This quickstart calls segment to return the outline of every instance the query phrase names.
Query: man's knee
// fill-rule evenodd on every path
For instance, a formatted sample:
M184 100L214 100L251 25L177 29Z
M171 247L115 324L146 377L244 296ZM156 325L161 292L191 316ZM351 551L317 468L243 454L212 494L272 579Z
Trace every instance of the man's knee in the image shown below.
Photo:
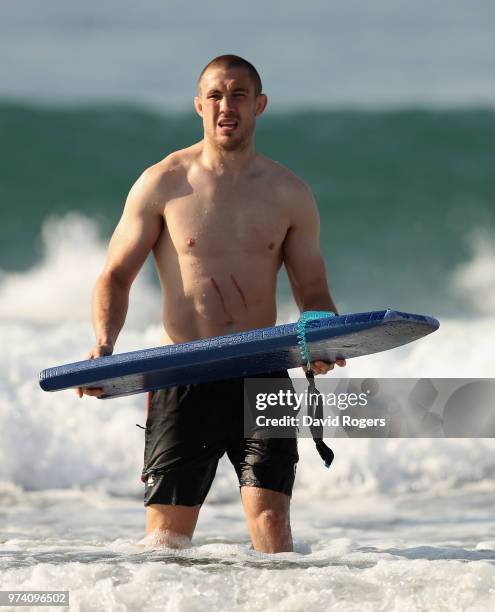
M277 532L285 530L289 527L289 516L288 511L270 508L259 511L254 519L259 530L264 531L272 532L276 531Z

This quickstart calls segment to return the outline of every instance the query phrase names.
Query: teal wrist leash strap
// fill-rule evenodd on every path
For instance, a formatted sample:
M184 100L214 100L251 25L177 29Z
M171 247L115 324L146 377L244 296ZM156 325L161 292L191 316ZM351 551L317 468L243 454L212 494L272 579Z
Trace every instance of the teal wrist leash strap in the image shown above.
M306 377L308 381L308 391L307 393L309 400L308 412L312 418L319 420L323 419L323 398L321 394L315 386L314 376L311 365L311 357L307 343L306 334L306 325L308 321L336 316L333 312L319 311L308 311L302 313L297 323L297 336L303 362L306 364ZM329 468L334 458L334 452L323 442L323 425L310 426L310 430L318 453L325 463L325 467Z
M306 325L309 321L318 319L327 318L335 316L335 313L327 311L306 311L301 314L297 322L297 336L302 358L308 372L311 371L311 359L308 346L307 347L306 332Z

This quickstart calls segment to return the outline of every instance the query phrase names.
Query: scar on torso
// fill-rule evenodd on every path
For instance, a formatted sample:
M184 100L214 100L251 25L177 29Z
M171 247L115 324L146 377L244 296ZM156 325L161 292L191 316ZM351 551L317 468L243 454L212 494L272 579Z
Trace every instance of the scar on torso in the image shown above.
M231 273L230 277L237 290L239 293L244 305L244 306L247 311L247 304L245 296L240 286L233 275Z
M210 277L211 284L212 284L219 297L223 311L228 320L228 324L233 322L233 318L226 308L224 299L222 293L218 284L214 278Z
M210 281L214 289L219 297L223 312L227 318L229 323L233 323L233 317L229 312L226 307L224 298L221 290L216 280L212 277L210 277ZM230 278L237 290L243 303L245 309L248 309L246 298L244 292L235 278L234 275L230 274Z

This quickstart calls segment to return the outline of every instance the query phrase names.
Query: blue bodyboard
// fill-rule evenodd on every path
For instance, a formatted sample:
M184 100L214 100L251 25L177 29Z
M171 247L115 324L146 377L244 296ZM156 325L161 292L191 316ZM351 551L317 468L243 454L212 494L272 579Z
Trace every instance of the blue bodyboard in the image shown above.
M242 377L294 368L303 365L299 343L297 323L292 323L171 345L102 357L45 369L40 373L39 384L44 391L53 391L79 387L102 387L104 392L101 399L123 396L171 386ZM394 348L416 340L436 330L440 324L434 317L404 313L391 310L378 311L327 317L308 321L305 326L307 346L312 360L333 361L339 358L349 359Z

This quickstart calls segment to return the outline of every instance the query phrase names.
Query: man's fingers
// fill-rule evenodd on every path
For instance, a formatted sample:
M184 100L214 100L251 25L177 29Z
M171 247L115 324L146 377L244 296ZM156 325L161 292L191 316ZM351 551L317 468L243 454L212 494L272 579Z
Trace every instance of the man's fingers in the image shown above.
M108 344L97 344L85 355L87 360L93 359L107 355L111 355L113 351L113 347ZM74 390L80 399L85 395L97 397L101 396L103 393L103 388L85 388L79 387Z
M332 364L329 364L331 363L320 361L314 361L313 363L312 361L312 366L317 368L320 369L324 369Z
M341 358L337 358L336 362L325 362L320 360L312 362L311 367L312 365L312 370L314 375L324 375L330 371L334 369L335 363L340 367L346 366L346 360Z
M84 395L93 396L97 397L102 395L103 393L103 389L101 388L78 388L77 387L76 392L81 399Z
M320 361L316 361L312 363L312 367L315 374L326 374L326 373L334 368L334 363Z
M90 360L104 356L111 355L113 351L113 347L109 345L95 345L86 355L86 359Z

